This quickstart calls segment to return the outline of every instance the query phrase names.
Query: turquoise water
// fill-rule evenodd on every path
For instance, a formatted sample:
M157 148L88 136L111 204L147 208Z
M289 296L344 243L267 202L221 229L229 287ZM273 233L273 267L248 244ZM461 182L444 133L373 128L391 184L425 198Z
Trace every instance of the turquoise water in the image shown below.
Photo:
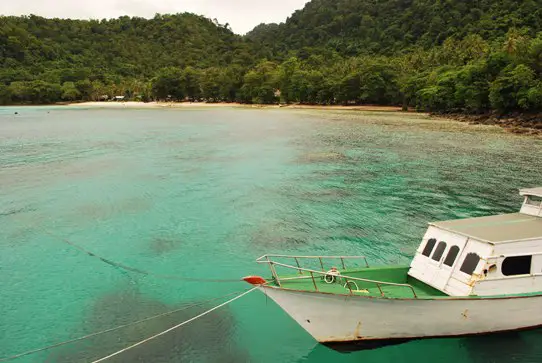
M416 115L265 109L140 109L142 110L43 108L0 108L0 265L2 292L0 296L0 357L47 345L246 288L243 283L210 283L163 280L120 270L70 247L53 235L65 238L114 261L158 273L207 278L237 279L247 274L269 274L253 261L263 253L367 255L373 264L408 263L423 234L428 221L517 211L521 202L517 188L541 185L542 140L506 134L498 130L432 120ZM229 306L164 337L111 360L117 362L406 362L438 359L442 362L530 362L542 360L541 331L479 338L421 341L386 348L344 355L318 345L281 310L259 293L253 293ZM213 304L19 360L23 362L89 362L196 315Z

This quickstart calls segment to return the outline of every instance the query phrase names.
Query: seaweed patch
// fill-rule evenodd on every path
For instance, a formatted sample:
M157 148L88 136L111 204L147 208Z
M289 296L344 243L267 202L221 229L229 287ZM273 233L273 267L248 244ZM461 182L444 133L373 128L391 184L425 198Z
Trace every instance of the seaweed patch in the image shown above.
M0 217L6 217L10 216L27 212L31 212L36 211L36 209L28 207L22 207L24 208L9 209L4 211L0 211Z
M179 362L183 361L230 362L249 361L247 353L232 340L237 323L234 316L227 306L201 318L185 326L113 358L110 362ZM211 304L192 308L116 331L104 334L59 350L49 355L45 361L59 363L87 362L104 356L160 332L201 313L215 305ZM96 300L86 319L82 321L84 333L89 333L131 322L193 304L193 301L185 301L179 305L171 306L144 296L135 289L131 289L102 296Z
M153 254L158 255L162 255L170 252L175 250L175 249L179 248L182 242L178 237L171 237L156 237L152 238L149 244L149 247Z

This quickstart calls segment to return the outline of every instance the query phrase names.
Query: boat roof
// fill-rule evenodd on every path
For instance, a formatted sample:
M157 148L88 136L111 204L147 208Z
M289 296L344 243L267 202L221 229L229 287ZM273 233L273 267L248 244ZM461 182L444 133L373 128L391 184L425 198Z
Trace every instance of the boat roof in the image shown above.
M508 242L542 238L542 218L520 213L507 214L447 221L428 223L431 225L448 231L493 244Z
M537 188L532 188L520 189L520 194L523 196L528 195L542 197L542 187L535 187Z

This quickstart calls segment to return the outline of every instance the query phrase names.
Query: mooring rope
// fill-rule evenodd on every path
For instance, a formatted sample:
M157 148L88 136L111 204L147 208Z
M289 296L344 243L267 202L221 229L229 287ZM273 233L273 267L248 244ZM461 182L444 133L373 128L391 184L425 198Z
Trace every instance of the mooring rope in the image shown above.
M138 324L169 315L212 302L234 295L238 295L244 292L250 292L246 290L235 292L211 299L189 305L182 308L160 314L143 319L104 330L69 340L68 340L44 347L28 351L11 356L2 358L0 358L0 362L3 362L12 360L26 356L55 348L75 342L84 340L107 333Z
M256 290L259 287L255 287L219 305L200 314L177 325L143 340L120 350L116 352L104 357L94 361L91 363L100 363L125 352L136 347L168 333L185 325L208 314L248 294Z
M184 281L199 282L224 283L233 283L243 281L240 279L230 279L208 278L195 278L176 275L157 274L144 270L119 263L98 255L67 239L59 236L47 230L43 230L44 233L67 244L92 257L96 258L109 265L120 268L124 270L144 275L151 276L162 279L167 279Z

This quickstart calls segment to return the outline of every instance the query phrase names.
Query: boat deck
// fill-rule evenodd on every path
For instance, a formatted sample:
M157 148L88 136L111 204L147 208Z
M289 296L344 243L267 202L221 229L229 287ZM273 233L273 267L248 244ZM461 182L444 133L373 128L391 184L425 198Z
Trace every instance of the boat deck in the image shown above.
M407 284L413 287L411 288L407 286L396 286L380 284L380 290L376 283L356 280L357 288L351 283L352 294L359 296L378 297L394 298L414 298L413 289L417 298L432 298L449 296L414 278L408 276L409 267L400 266L402 267L379 267L340 271L343 276L400 284ZM314 281L308 272L303 272L303 274L284 276L280 276L280 283L282 288L295 290L308 291L318 291L323 293L342 294L350 295L350 289L344 286L348 280L339 276L338 281L331 283L324 281L323 276L314 276ZM270 286L278 286L275 282Z

